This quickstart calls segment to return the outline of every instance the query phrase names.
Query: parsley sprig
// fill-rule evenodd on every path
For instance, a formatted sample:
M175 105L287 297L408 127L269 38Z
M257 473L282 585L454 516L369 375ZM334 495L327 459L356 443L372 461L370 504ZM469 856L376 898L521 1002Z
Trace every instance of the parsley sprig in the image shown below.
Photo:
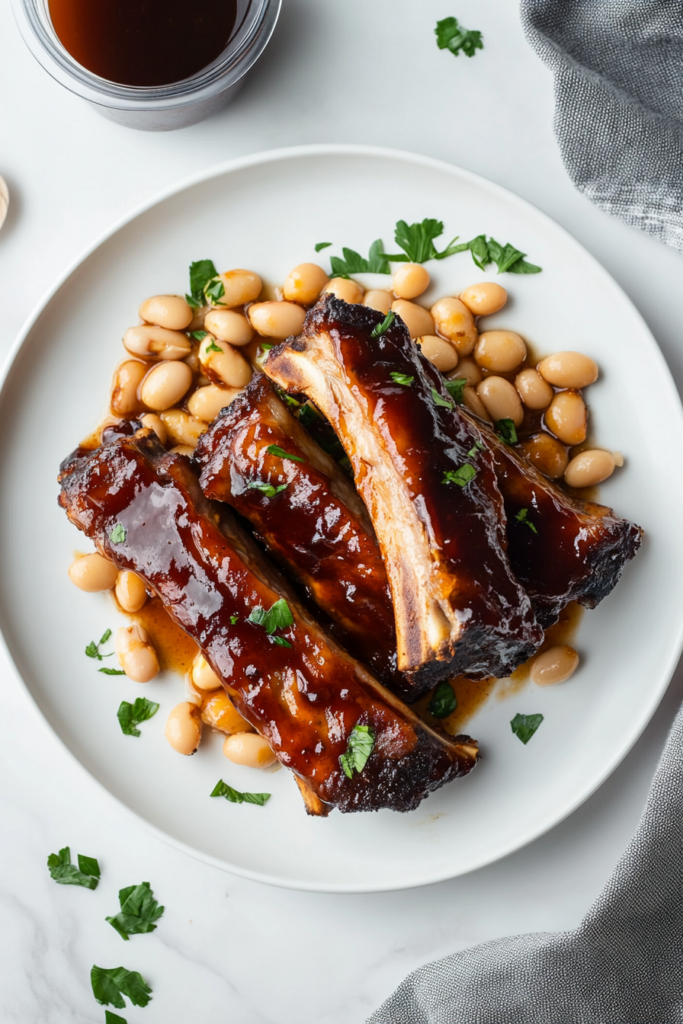
M282 598L277 601L267 610L261 606L253 607L247 621L257 625L263 626L271 641L280 646L292 648L292 644L283 637L274 635L279 628L286 628L294 624L294 618L286 601Z
M373 273L390 274L388 258L384 253L383 243L381 239L377 239L370 245L368 258L362 257L358 252L346 247L342 247L343 259L336 256L330 256L330 262L333 276L348 276L354 273Z
M518 437L515 424L513 420L509 418L503 418L495 422L495 431L502 439L505 443L512 446L518 443Z
M467 385L467 378L457 378L450 380L444 380L443 382L446 389L453 399L456 404L462 404L464 395L464 390Z
M160 705L143 697L138 697L133 704L123 700L117 712L117 716L122 732L126 735L137 737L141 735L138 725L154 716Z
M101 661L105 658L112 657L115 652L111 652L103 655L100 650L100 647L107 643L112 635L111 629L106 629L98 643L92 641L85 647L85 653L87 657Z
M443 484L453 483L463 488L476 476L477 472L476 468L470 463L465 463L454 471L445 471L442 480Z
M473 57L477 49L483 49L482 32L477 30L467 30L460 26L457 17L448 17L437 22L435 30L437 45L439 49L447 49L457 57L461 51L468 57Z
M271 498L285 490L289 486L288 483L276 486L260 481L252 481L247 484L247 489L256 489L263 493L266 498Z
M457 700L451 684L447 680L443 680L436 688L427 707L428 712L438 719L446 718L454 712L457 706Z
M275 444L267 445L266 452L280 458L298 462L305 463L305 459L299 456L289 453L281 447Z
M262 806L270 799L271 794L267 793L261 793L241 792L228 785L221 779L217 783L210 795L212 797L223 797L230 802L239 804L246 803Z
M200 308L206 304L205 290L207 285L219 275L212 260L201 260L191 263L189 270L190 284L190 293L185 296L187 302L193 308Z
M111 924L124 940L128 941L130 936L134 934L145 934L155 930L158 919L163 915L165 908L159 905L148 882L142 883L124 888L119 891L120 910L116 915L105 917L106 921Z
M526 745L535 733L544 719L543 714L524 715L517 713L510 724L513 733L519 738L522 743Z
M390 372L390 376L393 382L404 387L410 387L414 381L415 377L396 372Z
M374 731L370 725L355 725L348 738L347 748L344 754L340 755L339 761L347 777L352 779L355 772L361 774L372 752L374 745Z
M385 253L380 238L373 242L367 259L352 249L343 248L344 259L332 255L330 259L333 276L347 277L351 274L372 272L386 274L391 272L389 264L399 262L423 263L431 259L442 260L456 254L469 251L475 264L483 270L491 263L495 263L500 273L536 274L543 269L526 261L526 254L509 243L503 245L489 235L481 234L466 242L459 242L457 235L441 250L436 248L435 241L443 235L444 227L443 221L433 218L425 218L419 222L409 223L404 220L397 220L395 227L394 242L403 251L396 253Z
M78 854L78 868L71 863L70 847L61 848L58 854L50 854L47 859L47 864L51 878L59 884L68 885L75 885L92 890L96 889L99 882L101 873L97 859Z
M534 523L528 518L529 512L528 508L522 508L515 516L516 521L525 525L535 534L538 534L538 530Z
M152 990L137 971L130 971L123 967L106 969L94 965L91 970L91 982L93 993L98 1003L102 1005L112 1005L117 1008L125 1008L124 995L128 997L133 1005L141 1007L147 1006L150 1001Z
M371 333L371 338L377 338L384 335L394 322L396 315L394 311L390 310L381 322L374 327Z

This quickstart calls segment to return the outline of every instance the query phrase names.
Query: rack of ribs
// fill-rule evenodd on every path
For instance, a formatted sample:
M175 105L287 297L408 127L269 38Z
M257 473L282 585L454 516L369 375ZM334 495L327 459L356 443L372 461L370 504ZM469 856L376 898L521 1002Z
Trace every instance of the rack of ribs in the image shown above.
M206 497L228 503L249 522L256 535L288 576L301 586L315 615L322 611L327 631L354 656L365 663L383 683L406 699L415 699L423 692L397 671L395 627L387 576L367 512L346 474L329 454L324 452L276 393L266 376L260 373L218 417L200 439L193 459L200 470L200 485Z
M398 668L408 675L418 672L433 682L460 673L473 677L504 676L532 655L544 638L527 594L511 570L507 555L506 518L492 457L476 424L460 415L438 375L434 378L400 318L379 334L383 316L363 305L351 305L327 295L307 316L302 335L272 349L263 369L281 389L307 395L332 424L351 462L356 486L368 509L388 575L396 623Z
M293 771L309 813L324 815L335 807L344 812L387 808L402 811L414 809L433 790L471 770L478 757L477 743L466 736L450 737L428 727L327 636L293 596L288 585L224 506L209 501L202 493L190 461L185 456L166 453L152 432L144 429L89 452L81 448L62 465L60 503L71 521L119 568L135 571L160 598L171 617L196 641L242 715L268 741L281 763ZM375 737L371 754L362 770L348 774L340 760L356 727L367 726ZM281 599L287 603L293 622L270 636L253 613L256 608L268 610Z

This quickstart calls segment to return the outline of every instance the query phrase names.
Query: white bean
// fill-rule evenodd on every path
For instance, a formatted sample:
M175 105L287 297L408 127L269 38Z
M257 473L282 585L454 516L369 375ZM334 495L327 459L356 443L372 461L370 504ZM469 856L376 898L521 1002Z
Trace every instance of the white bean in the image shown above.
M182 296L174 295L159 295L148 298L139 306L139 316L146 322L173 330L185 330L191 323L194 316L193 310Z
M93 553L77 558L70 566L68 572L70 580L81 590L91 593L107 591L115 586L118 575L118 569L112 562L98 553Z
M143 607L147 599L147 593L145 583L137 574L131 571L123 570L118 573L115 589L116 598L122 610L128 613L135 613Z
M570 487L579 488L594 486L609 478L614 471L616 463L612 453L604 450L585 450L573 458L569 463L564 474L565 481Z
M214 384L210 384L199 388L190 396L187 403L188 409L192 416L207 423L212 422L219 414L221 410L229 405L236 396L240 393L240 389L220 387Z
M497 376L488 376L477 387L477 394L485 406L489 415L494 423L503 419L511 419L516 426L521 425L524 415L522 406L517 392L512 384L504 378Z
M462 301L453 297L443 297L430 308L438 333L448 339L456 348L460 356L467 356L473 351L478 335L472 313Z
M187 756L195 753L201 741L201 724L200 711L196 704L189 702L182 702L174 707L168 717L165 729L165 736L169 743L177 752Z
M404 299L397 299L392 304L392 309L403 321L408 329L411 338L415 339L420 337L436 334L434 320L430 312L420 305Z
M235 763L255 768L266 768L274 764L277 759L266 740L262 737L255 733L240 732L227 737L223 746L223 752L228 759Z
M160 668L156 652L150 641L147 631L141 625L133 625L126 627L122 627L117 630L115 641L115 647L119 662L126 675L132 680L142 683L150 681L157 676Z
M254 335L253 329L246 316L233 310L214 309L207 313L204 323L204 329L217 338L238 347L249 344Z
M157 326L142 325L128 329L124 335L123 340L124 347L133 355L149 360L175 360L184 359L191 351L192 346L188 337L183 333Z
M454 347L442 338L434 335L427 335L417 339L421 347L422 353L439 371L444 373L452 370L458 365L458 355Z
M293 335L299 334L303 326L306 313L303 307L291 302L268 301L251 305L248 310L249 319L252 327L262 336L283 340Z
M184 362L176 361L170 361L157 364L148 373L140 386L140 396L145 406L151 410L160 411L166 410L178 404L191 386L193 379L192 369Z
M209 335L202 340L199 349L199 363L209 379L220 385L226 385L231 388L243 388L249 383L252 373L250 365L240 353L226 342L217 339Z

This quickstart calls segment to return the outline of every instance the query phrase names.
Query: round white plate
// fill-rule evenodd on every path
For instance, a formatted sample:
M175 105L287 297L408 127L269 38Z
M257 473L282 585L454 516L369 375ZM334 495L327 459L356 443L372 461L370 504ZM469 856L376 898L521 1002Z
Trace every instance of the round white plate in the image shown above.
M680 650L683 618L683 477L674 471L683 448L683 417L672 379L649 331L619 287L581 246L539 211L492 183L444 163L403 153L358 147L319 146L260 155L219 167L170 192L118 225L74 266L42 303L19 338L0 394L0 508L0 622L11 658L43 717L84 769L146 828L203 860L255 879L308 890L359 892L409 887L449 878L503 857L546 831L584 801L617 765L644 729L667 685ZM189 261L211 257L219 268L249 267L276 284L299 262L326 259L344 245L363 253L378 236L392 252L395 220L415 221L429 216L444 220L443 244L457 234L464 240L484 232L517 246L544 269L536 276L505 275L510 304L489 323L520 331L541 354L568 348L588 351L602 366L601 380L589 390L593 435L603 446L624 451L627 465L602 487L602 499L646 529L645 544L612 596L585 616L578 636L583 665L568 684L543 690L530 685L506 700L491 699L467 726L484 753L472 776L446 786L411 814L332 814L326 821L306 817L298 790L286 770L264 775L232 765L221 754L219 736L210 736L194 758L178 757L163 738L164 719L183 693L181 679L170 674L142 687L124 678L99 675L83 647L118 622L108 596L79 593L66 578L73 550L90 548L56 505L58 464L98 422L114 364L122 356L121 335L137 318L138 304L148 294L185 291ZM466 253L432 265L432 295L457 293L468 284L485 278ZM121 734L116 716L119 702L143 693L161 704L138 740ZM208 796L220 776L239 789L273 792L268 806L233 805ZM513 735L508 724L516 712L544 714L545 720L527 747ZM336 243L317 257L313 246L322 240Z

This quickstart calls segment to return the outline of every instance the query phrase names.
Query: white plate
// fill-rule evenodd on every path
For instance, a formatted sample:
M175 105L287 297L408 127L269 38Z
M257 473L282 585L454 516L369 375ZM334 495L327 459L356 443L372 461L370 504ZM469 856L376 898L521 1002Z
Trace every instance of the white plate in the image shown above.
M683 416L673 382L653 338L627 298L589 254L548 218L512 194L459 168L417 156L360 147L319 146L251 157L207 172L143 208L109 233L67 273L39 307L17 343L0 398L0 506L0 618L7 646L24 683L49 725L88 773L144 826L200 859L252 878L294 888L328 891L374 891L415 886L455 876L500 858L542 834L577 807L615 768L645 727L666 688L681 647L683 615L683 481L676 468L683 448ZM484 759L471 776L447 786L411 814L332 815L326 820L308 819L288 771L262 776L227 763L214 736L189 760L174 754L162 736L166 715L182 694L182 681L170 675L142 688L125 679L100 675L82 649L117 621L108 597L79 593L65 575L74 549L90 549L56 505L59 461L97 424L124 330L136 321L137 304L149 294L186 290L189 261L211 257L220 268L251 267L272 282L281 282L292 265L338 252L342 243L364 253L378 236L392 252L394 222L429 216L444 219L444 241L485 232L515 244L545 269L540 276L505 276L512 301L490 324L520 330L540 353L576 347L595 356L604 374L590 392L593 433L601 445L624 451L627 465L603 486L603 499L646 529L645 545L612 596L584 618L579 634L582 668L567 685L539 690L530 685L510 699L490 701L467 726L481 744ZM434 294L452 294L484 276L466 253L431 266ZM121 735L116 717L118 703L144 693L162 705L138 740ZM274 796L264 809L208 798L219 776L240 789L270 790ZM514 738L508 724L515 713L543 713L546 719L527 747ZM333 240L335 248L315 256L314 243Z

